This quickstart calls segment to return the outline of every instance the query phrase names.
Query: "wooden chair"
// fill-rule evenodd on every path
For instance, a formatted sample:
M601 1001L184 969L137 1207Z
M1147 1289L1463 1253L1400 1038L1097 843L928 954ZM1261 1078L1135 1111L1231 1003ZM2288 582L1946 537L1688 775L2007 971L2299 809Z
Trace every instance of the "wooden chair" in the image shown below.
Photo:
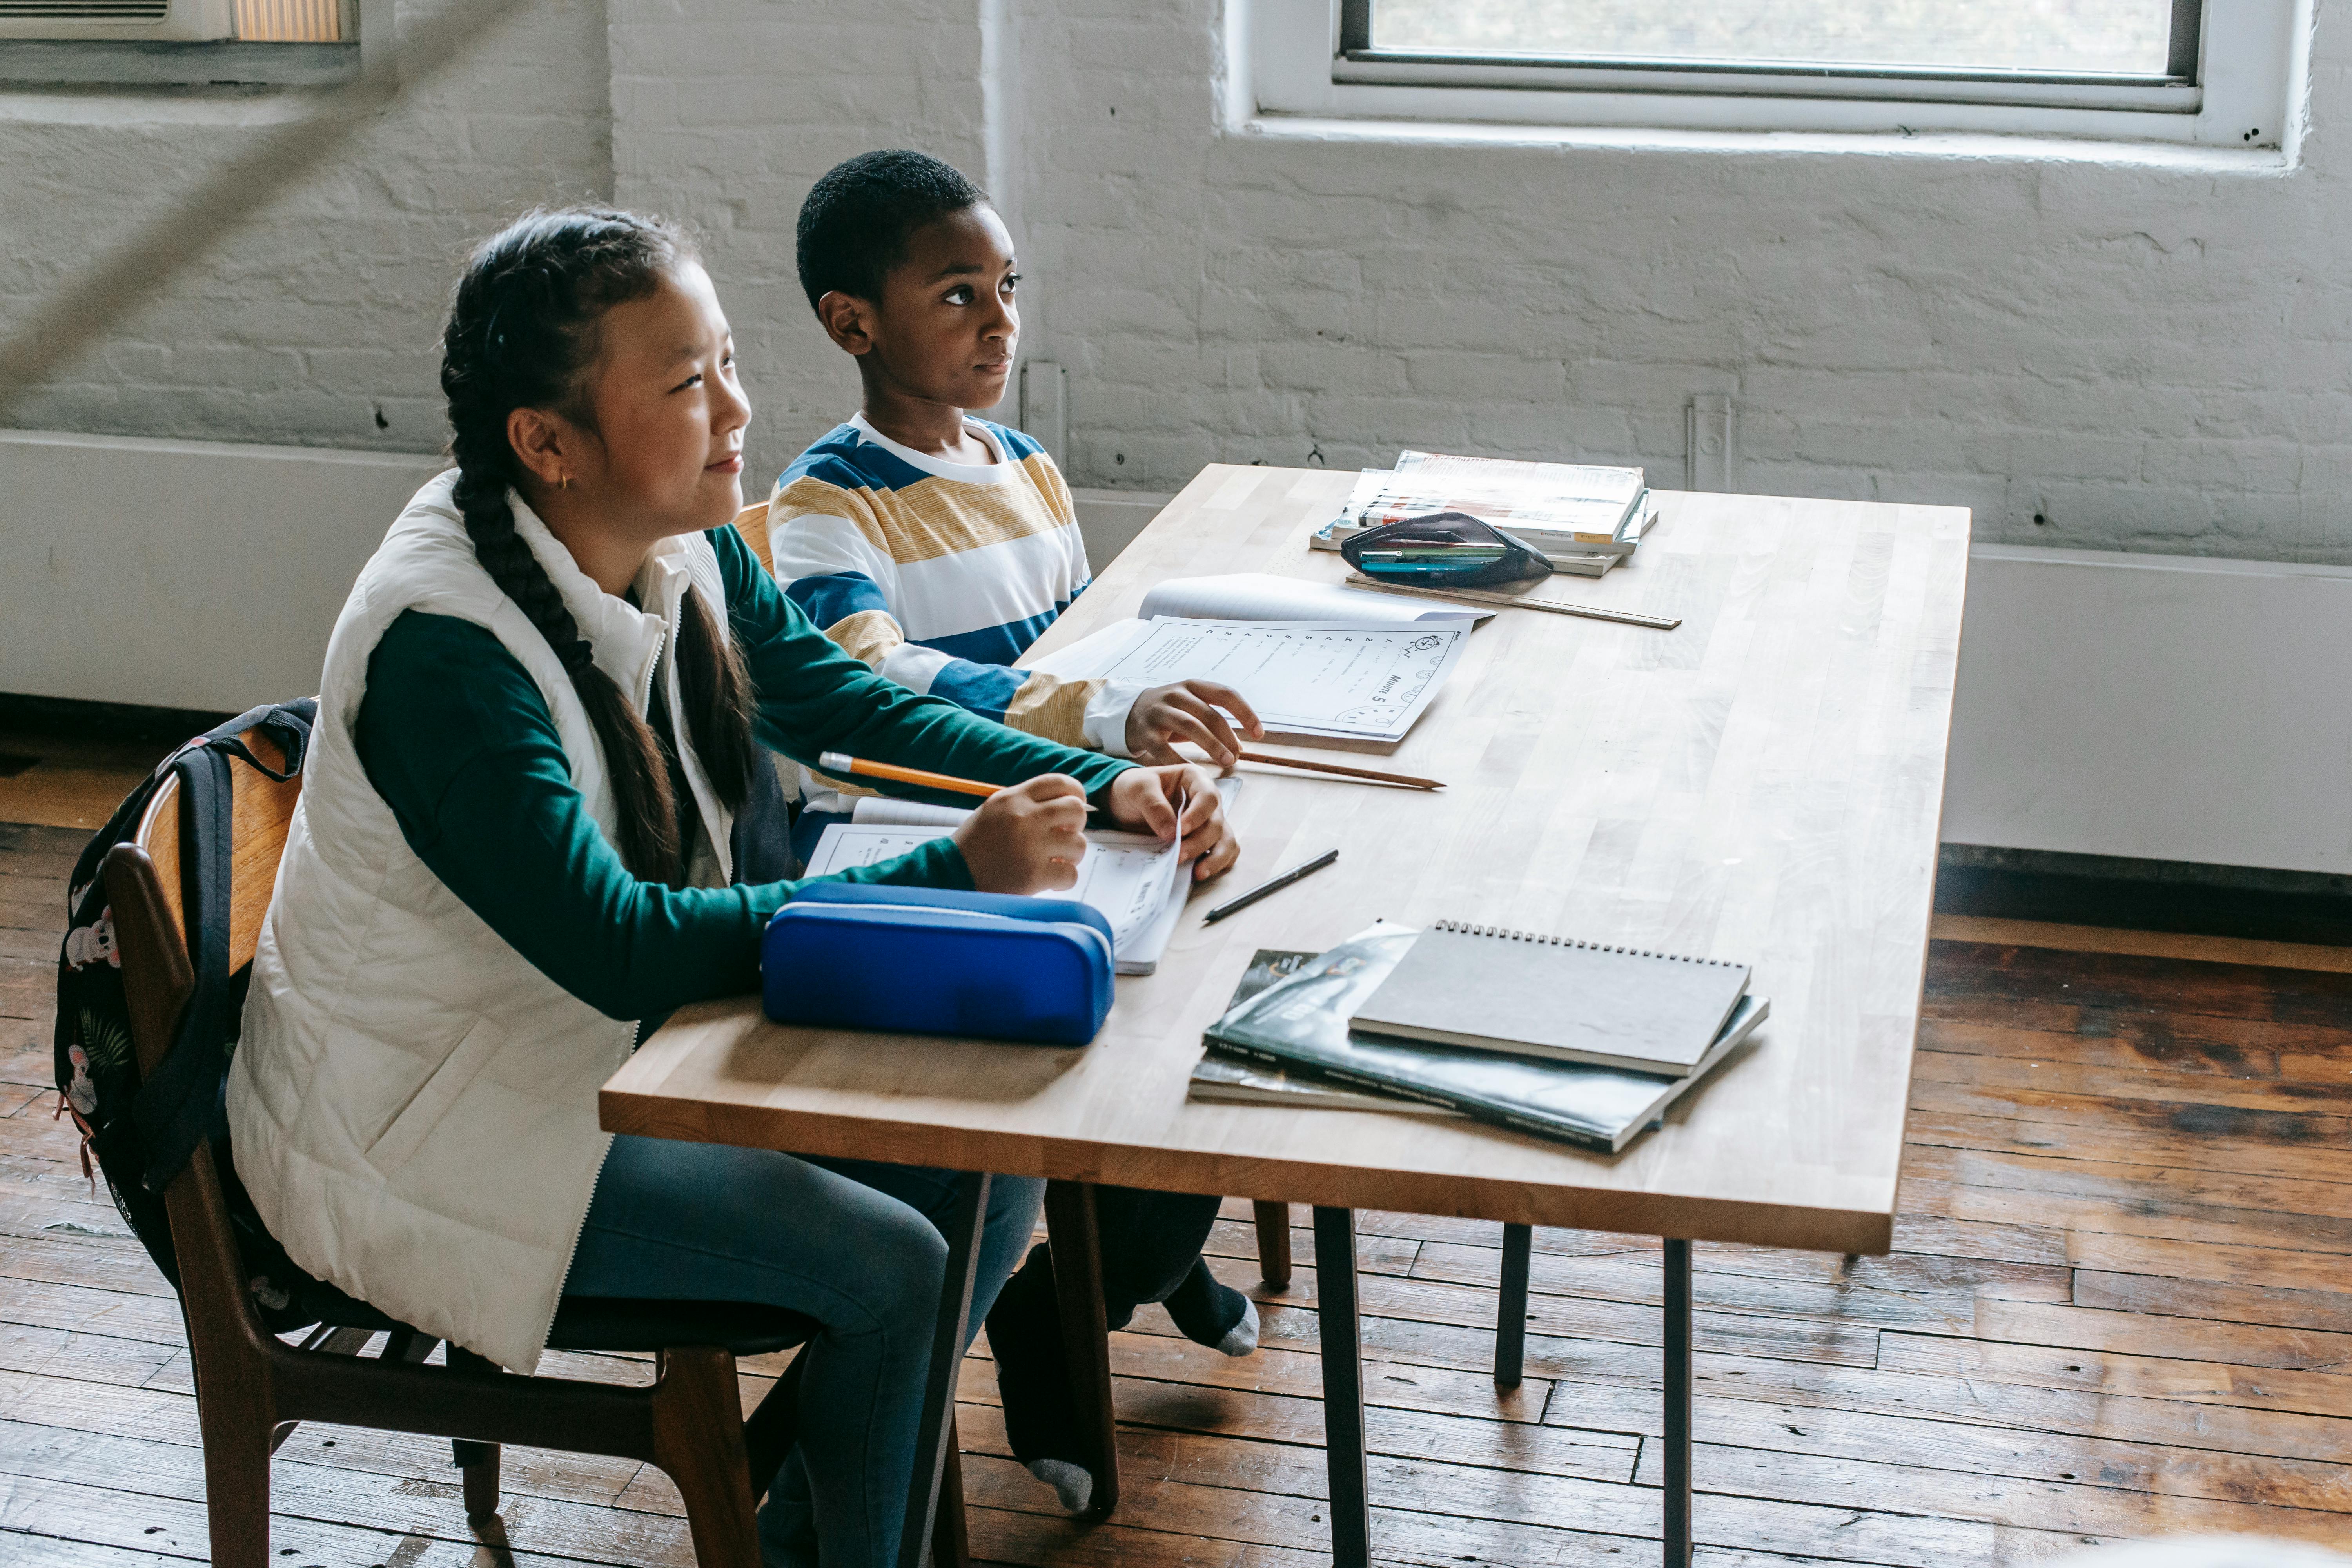
M785 1376L748 1422L742 1416L735 1358L785 1350L810 1339L817 1325L798 1314L744 1303L681 1303L565 1298L550 1342L560 1350L654 1352L656 1377L649 1388L507 1373L453 1344L445 1367L423 1364L437 1342L320 1284L321 1321L298 1347L270 1334L248 1294L219 1170L207 1142L167 1186L165 1197L197 1385L212 1552L215 1568L262 1568L268 1561L269 1458L301 1419L455 1438L468 1516L485 1521L499 1506L499 1444L637 1458L668 1473L683 1496L697 1561L706 1568L758 1568L753 1478L772 1476L793 1442L796 1377ZM141 1075L156 1071L195 984L184 912L196 901L195 866L184 863L177 780L159 790L131 841L116 846L103 863ZM230 972L250 963L301 781L274 782L250 767L234 763ZM939 1563L965 1561L961 1484L952 1446L934 1536ZM248 730L247 746L275 768L284 758L267 735ZM381 1331L386 1343L374 1358L361 1353Z

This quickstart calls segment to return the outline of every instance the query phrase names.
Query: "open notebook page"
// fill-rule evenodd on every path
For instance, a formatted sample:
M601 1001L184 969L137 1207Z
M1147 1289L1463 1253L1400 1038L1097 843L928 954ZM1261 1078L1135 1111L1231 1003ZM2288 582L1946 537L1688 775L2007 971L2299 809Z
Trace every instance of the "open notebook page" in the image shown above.
M1444 684L1464 650L1471 624L1465 620L1381 625L1315 622L1203 621L1168 618L1119 622L1037 661L1031 668L1063 677L1100 677L1150 687L1194 678L1229 685L1247 700L1273 734L1391 742L1402 739Z

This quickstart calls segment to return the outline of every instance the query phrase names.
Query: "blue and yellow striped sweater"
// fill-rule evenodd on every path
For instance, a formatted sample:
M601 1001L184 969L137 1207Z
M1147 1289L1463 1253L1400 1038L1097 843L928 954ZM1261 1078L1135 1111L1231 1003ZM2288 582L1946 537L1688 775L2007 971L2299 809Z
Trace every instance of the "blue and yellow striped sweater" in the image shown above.
M952 464L919 454L879 434L860 414L812 445L782 474L771 500L768 530L776 578L785 592L836 644L887 678L915 691L944 697L974 712L1065 743L1124 753L1125 717L1135 692L1108 689L1101 680L1068 680L1007 668L1086 587L1091 576L1068 489L1050 457L1029 436L987 421L967 418L1003 459L986 466ZM812 793L832 793L837 786L810 779Z

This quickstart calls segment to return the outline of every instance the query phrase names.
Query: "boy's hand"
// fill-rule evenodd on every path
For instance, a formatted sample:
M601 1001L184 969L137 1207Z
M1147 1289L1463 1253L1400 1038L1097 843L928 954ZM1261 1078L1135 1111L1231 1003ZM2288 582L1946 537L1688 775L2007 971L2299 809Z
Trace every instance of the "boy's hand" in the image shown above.
M1085 791L1076 780L1063 774L1046 774L1003 790L984 801L951 836L968 865L976 889L986 892L1031 893L1067 889L1076 880L1076 865L1087 850L1082 830L1089 812Z
M1185 761L1173 748L1177 742L1190 742L1202 748L1215 765L1226 769L1238 760L1241 745L1224 714L1230 712L1251 739L1263 739L1264 727L1245 700L1227 686L1202 679L1190 679L1144 690L1132 704L1126 721L1125 741L1130 756L1149 765L1167 765Z
M1182 859L1192 864L1194 880L1205 880L1226 870L1236 859L1240 844L1229 830L1221 796L1214 786L1214 775L1199 764L1181 764L1132 768L1119 773L1109 788L1108 811L1121 827L1152 834L1165 841L1174 836L1178 822L1178 800L1182 800Z

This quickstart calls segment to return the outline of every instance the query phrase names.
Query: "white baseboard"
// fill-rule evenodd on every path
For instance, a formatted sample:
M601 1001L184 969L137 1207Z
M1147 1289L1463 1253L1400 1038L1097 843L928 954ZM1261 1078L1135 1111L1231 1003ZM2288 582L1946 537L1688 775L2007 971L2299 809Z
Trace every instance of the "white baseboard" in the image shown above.
M0 692L226 711L317 690L328 634L360 568L415 488L442 466L436 458L22 431L0 431Z
M1973 550L1941 834L1948 843L2352 874L2352 570L2190 557L1980 546ZM331 626L356 574L407 498L441 464L424 457L0 430L0 692L225 711L314 690ZM1090 560L1100 572L1171 499L1128 490L1074 491Z
M2352 873L2352 570L2223 559L1979 545L1972 552L1942 824L1946 842L2301 871Z

